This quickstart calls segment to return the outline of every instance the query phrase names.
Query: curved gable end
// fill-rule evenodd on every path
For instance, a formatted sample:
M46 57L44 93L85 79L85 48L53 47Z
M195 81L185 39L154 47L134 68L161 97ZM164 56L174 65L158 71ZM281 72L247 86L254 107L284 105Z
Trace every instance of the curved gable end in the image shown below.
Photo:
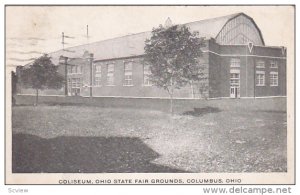
M246 44L250 42L251 42L255 45L263 46L264 45L264 41L261 33L259 28L257 26L252 18L242 13L241 13L236 16L228 20L221 30L215 38L217 43L221 44L222 45L231 45Z

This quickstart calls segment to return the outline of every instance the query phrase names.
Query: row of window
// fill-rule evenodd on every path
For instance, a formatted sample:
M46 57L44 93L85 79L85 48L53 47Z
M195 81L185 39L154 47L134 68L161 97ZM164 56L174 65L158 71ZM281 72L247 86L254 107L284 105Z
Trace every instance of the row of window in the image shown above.
M265 72L264 70L265 66L265 62L262 60L256 62L256 76L255 78L256 86L265 86ZM270 86L278 86L278 70L277 72L278 66L277 61L270 61L270 68L272 68L272 70L269 75L270 82ZM230 67L235 69L239 71L240 65L241 67L241 62L239 58L232 58L230 62ZM239 85L239 74L231 74L230 83L232 85Z
M124 65L124 76L123 85L126 86L133 86L133 62L125 62ZM109 86L114 86L115 84L115 80L114 78L115 72L114 68L115 70L114 64L107 64L106 81L106 85ZM102 65L94 65L94 86L101 86L102 84ZM150 76L151 72L149 66L150 65L144 65L143 78L144 79L143 82L144 86L152 86L152 84L150 80Z
M124 75L123 86L133 86L133 62L124 62ZM106 81L106 86L115 86L115 69L114 64L107 64ZM102 65L94 65L94 79L93 86L102 86ZM149 65L144 65L143 70L143 82L144 86L152 86L150 78L151 73ZM265 86L265 71L261 70L256 70L256 86ZM270 71L270 86L278 86L278 72L274 71ZM68 80L68 85L74 88L81 88L81 82L80 78L74 78ZM82 66L78 65L68 67L68 74L78 74L82 73ZM240 68L240 59L234 57L231 61L231 67L236 68ZM238 74L231 74L231 85L239 85L239 76L237 77ZM265 68L265 64L264 61L258 61L256 64L256 68L261 69ZM278 68L278 65L276 61L270 61L270 68Z
M67 73L70 74L82 74L83 70L83 67L80 65L71 65L67 67Z
M230 62L230 67L235 68L240 68L241 64L241 60L238 58L232 58ZM261 60L259 61L257 61L256 64L256 68L265 68L265 61ZM270 68L276 68L276 69L278 68L278 64L277 61L270 61Z
M256 68L265 68L265 62L263 61L258 61L256 64ZM278 66L277 61L270 61L270 68L276 68L277 70Z
M68 81L68 89L70 90L72 88L81 88L82 86L82 82L81 78L69 78Z
M256 71L256 86L265 86L265 71ZM239 87L240 85L240 74L238 73L231 73L230 76L230 86L235 86ZM278 86L278 72L270 72L269 78L270 80L270 86Z
M256 66L255 66L257 70L256 71L256 86L264 86L266 85L265 78L265 73L264 68L266 68L265 62L262 60L256 62ZM270 86L278 86L278 72L276 71L271 71L270 74L269 79L270 77ZM277 61L270 61L270 68L274 70L278 69L278 66Z
M256 71L256 86L265 86L265 71ZM278 72L270 72L269 78L270 80L270 86L278 86Z

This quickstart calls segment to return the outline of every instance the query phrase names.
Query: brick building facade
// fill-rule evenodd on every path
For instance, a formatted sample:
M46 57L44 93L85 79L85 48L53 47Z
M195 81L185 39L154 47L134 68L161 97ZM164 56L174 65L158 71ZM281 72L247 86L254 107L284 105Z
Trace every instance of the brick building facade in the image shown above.
M286 96L286 49L283 47L277 47L265 46L262 35L252 18L242 13L227 16L185 24L192 31L198 31L200 36L205 37L206 46L202 48L203 55L199 60L199 65L204 67L204 71L207 75L207 79L199 83L187 86L175 91L174 98L232 98L249 97L282 96ZM150 98L168 98L168 92L153 85L149 79L149 66L143 64L144 44L145 40L151 36L151 32L145 32L136 34L74 47L69 49L76 52L68 53L61 50L50 54L54 63L59 66L59 72L66 77L66 82L64 88L60 90L44 90L41 94L50 95L59 95L93 97L127 97ZM34 94L33 90L23 88L21 82L17 90L21 94Z

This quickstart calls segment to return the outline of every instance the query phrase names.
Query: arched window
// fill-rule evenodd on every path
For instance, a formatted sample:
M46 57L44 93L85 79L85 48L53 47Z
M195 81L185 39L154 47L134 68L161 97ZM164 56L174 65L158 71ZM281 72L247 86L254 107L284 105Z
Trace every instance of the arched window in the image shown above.
M220 44L228 44L232 45L241 44L246 44L250 42L254 43L256 45L264 45L262 38L256 26L251 19L243 15L241 15L226 23L226 24L222 29L216 38L217 42Z

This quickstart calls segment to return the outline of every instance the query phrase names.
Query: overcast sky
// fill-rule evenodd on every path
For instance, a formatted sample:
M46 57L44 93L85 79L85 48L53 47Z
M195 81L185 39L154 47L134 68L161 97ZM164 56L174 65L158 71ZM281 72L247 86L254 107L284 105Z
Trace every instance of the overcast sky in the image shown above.
M98 41L139 32L149 31L160 24L164 24L165 21L169 16L174 24L180 24L242 12L252 17L262 32L266 45L273 46L281 46L292 47L293 43L293 32L294 16L293 7L289 6L270 6L266 7L262 6L167 6L85 6L7 6L6 10L6 57L8 66L23 65L42 54L62 49L61 38L61 33L75 38L64 40L68 43L65 47L73 46L87 43L86 34L86 25L89 25L90 42Z

